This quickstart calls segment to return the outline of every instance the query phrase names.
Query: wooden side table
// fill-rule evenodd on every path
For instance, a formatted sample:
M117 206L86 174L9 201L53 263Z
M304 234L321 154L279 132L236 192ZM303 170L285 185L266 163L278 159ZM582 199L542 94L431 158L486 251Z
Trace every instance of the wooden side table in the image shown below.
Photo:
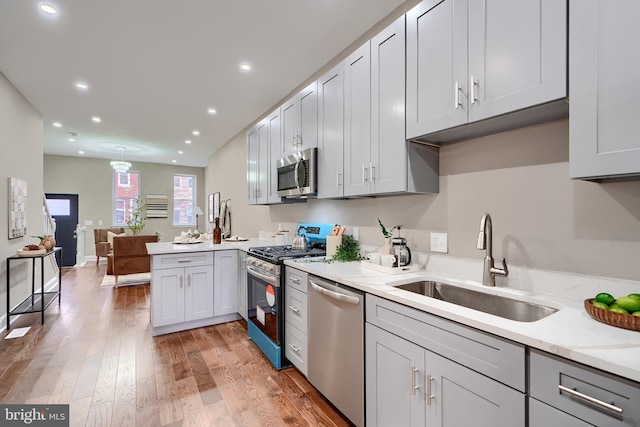
M56 247L46 253L32 256L22 256L14 255L6 259L7 264L6 277L7 288L6 292L7 312L7 330L10 330L10 317L27 313L41 312L41 324L44 324L44 312L57 296L59 305L60 305L61 291L61 279L62 247ZM26 261L31 260L32 280L31 294L11 310L10 296L11 286L11 264L20 261ZM45 292L44 285L44 259L51 254L53 254L58 264L58 289L55 291ZM41 285L39 293L35 291L35 274L36 260L40 259L40 269L41 271L40 278Z

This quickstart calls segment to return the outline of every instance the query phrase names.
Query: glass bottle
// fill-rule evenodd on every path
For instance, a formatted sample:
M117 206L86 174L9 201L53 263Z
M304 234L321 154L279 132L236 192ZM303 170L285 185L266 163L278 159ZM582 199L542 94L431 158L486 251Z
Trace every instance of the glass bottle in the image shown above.
M221 239L222 231L219 225L219 217L215 217L215 226L213 232L213 243L215 244L219 244L221 243Z

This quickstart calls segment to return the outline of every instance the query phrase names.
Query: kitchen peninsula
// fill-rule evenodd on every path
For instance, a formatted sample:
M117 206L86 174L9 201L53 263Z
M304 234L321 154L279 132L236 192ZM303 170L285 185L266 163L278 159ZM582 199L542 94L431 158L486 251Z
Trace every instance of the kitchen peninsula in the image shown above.
M189 244L168 243L164 242L147 244L147 250L151 258L151 273L150 304L152 332L154 336L241 319L238 302L246 298L246 278L239 252L245 253L249 247L261 244L259 238L241 242L225 242L214 245L211 241Z

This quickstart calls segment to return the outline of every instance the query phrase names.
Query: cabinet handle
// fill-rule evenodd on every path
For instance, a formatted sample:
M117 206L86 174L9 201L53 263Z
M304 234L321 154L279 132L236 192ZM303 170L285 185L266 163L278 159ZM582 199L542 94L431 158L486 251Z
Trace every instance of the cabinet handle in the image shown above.
M291 349L295 352L296 352L296 353L300 351L301 349L292 344L288 344Z
M371 164L370 162L371 178L372 183L375 179L375 167L372 162Z
M460 93L461 89L458 81L455 82L454 95L454 109L459 109L461 105L460 102Z
M183 276L180 276L180 281L179 279L180 285L181 289L183 286Z
M411 368L411 395L414 396L416 395L416 391L420 388L417 384L416 386L415 376L418 371L419 373L419 370L414 366L416 365L412 365Z
M299 283L300 282L299 279L296 278L292 276L291 277L290 275L289 280L295 283Z
M336 186L339 187L341 186L340 179L341 175L340 171L336 171Z
M428 374L427 377L427 405L431 407L432 399L436 397L432 394L432 386L431 384L433 380L432 374Z
M288 307L294 312L297 313L299 313L300 310L297 307L291 306Z
M189 263L193 260L189 259L180 259L176 262L181 263Z
M292 145L291 143L292 148L296 148L297 144L296 140L297 136L297 135L294 134L292 137Z
M191 274L187 275L187 286L190 287L191 285Z
M578 399L597 406L615 413L616 414L623 414L623 409L611 404L602 401L577 391L575 388L571 389L559 384L558 386L561 393L564 392Z
M476 93L476 89L477 83L472 74L470 77L470 90L471 104L474 104L477 100Z
M363 182L367 182L368 180L367 176L368 168L366 168L365 164L362 165L363 171L362 170L363 178Z

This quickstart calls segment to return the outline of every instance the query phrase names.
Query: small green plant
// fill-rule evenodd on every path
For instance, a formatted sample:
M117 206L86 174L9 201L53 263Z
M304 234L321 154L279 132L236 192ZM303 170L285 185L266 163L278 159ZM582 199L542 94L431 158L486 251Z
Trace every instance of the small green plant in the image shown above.
M146 217L146 205L141 199L137 198L135 200L135 208L131 209L130 215L126 222L127 225L134 235L136 235L141 232L145 225Z
M336 261L347 262L354 261L358 261L363 259L360 254L360 250L359 243L350 235L342 235L342 243L337 249L335 254L333 255L332 260Z
M391 228L388 231L381 221L379 217L377 219L382 233L385 238L389 238L393 236L394 229L395 230L400 230L402 227L402 225L396 225Z

